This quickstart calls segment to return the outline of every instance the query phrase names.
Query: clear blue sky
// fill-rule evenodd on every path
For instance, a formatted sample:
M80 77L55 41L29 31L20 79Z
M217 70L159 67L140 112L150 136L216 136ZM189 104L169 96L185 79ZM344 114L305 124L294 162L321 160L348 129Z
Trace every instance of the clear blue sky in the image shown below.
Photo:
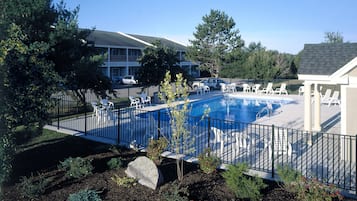
M79 20L79 27L84 28L90 28L94 27L98 30L118 32L164 37L189 45L189 39L193 39L193 34L196 30L196 26L202 23L202 17L208 14L212 8L223 11L234 20L246 45L252 42L261 42L267 49L296 54L303 49L304 43L319 43L324 41L325 32L341 32L345 42L357 42L357 0L272 0L268 1L262 0L181 0L177 1L169 0L64 0L68 8L74 8L80 5ZM60 0L54 0L55 4Z

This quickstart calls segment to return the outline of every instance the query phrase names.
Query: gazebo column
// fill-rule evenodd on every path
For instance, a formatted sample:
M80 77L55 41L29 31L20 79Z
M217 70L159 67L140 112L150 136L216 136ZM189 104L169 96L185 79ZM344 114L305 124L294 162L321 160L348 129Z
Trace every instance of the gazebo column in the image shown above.
M308 132L311 132L312 128L311 114L311 84L306 82L305 81L304 88L304 130Z
M320 93L317 82L316 84L315 82L314 87L314 126L313 130L316 131L321 131L321 107L320 103L321 101L320 97Z

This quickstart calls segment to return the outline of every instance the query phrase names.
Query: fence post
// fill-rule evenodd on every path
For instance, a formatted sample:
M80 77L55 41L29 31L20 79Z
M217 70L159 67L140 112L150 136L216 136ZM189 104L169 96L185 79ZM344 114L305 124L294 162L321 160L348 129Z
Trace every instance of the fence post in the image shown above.
M60 124L60 113L59 115L60 111L60 107L59 109L60 105L60 98L57 98L57 130L59 130Z
M272 153L269 154L271 154L272 166L272 178L274 178L275 174L274 159L274 141L275 137L274 139L275 132L274 134L275 129L274 128L274 123L272 126L272 134L271 143L271 147Z
M357 135L355 135L355 164L357 161ZM355 175L355 192L357 195L357 175L355 172L356 177ZM357 171L356 168L355 171ZM351 158L352 160L352 157Z
M87 134L87 114L86 107L87 103L86 102L86 97L84 93L84 117L85 115L84 121L84 125L85 129L84 127L85 133L86 136Z
M211 123L210 125L211 120L209 116L207 119L208 121L208 125L207 123L208 127L208 148L210 148L210 135Z
M117 140L117 144L120 145L120 133L121 127L120 123L121 115L121 111L120 113L121 108L119 107L117 116L118 120L117 124L118 122L118 128L117 132L118 130L117 134L118 132Z
M158 136L158 140L161 136L161 124L160 126L161 119L160 114L160 110L158 110L158 116L157 114L158 122L157 128Z

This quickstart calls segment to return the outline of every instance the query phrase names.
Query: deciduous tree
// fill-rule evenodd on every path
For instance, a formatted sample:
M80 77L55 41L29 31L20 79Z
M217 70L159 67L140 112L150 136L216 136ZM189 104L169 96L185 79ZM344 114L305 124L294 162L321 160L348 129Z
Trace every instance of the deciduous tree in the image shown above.
M341 33L339 32L325 32L325 43L341 43L345 42L343 41L343 37Z
M53 50L49 54L49 59L54 62L55 69L61 77L62 85L65 90L70 90L84 105L85 101L85 95L89 90L99 96L105 97L108 91L112 93L111 83L110 79L103 74L99 68L102 64L105 56L101 54L99 49L95 48L93 41L86 40L93 30L81 29L78 26L78 17L79 7L78 7L71 11L66 8L63 2L62 2L57 5L56 11L57 13L57 18L52 27L49 41Z
M178 58L176 57L176 53L174 49L166 47L158 41L151 46L146 47L141 58L139 58L139 63L142 65L138 72L137 76L140 83L145 86L155 86L160 85L161 81L164 80L166 71L170 71L172 78L172 80L176 80L176 74L181 73L185 79L191 79L187 72L184 71L178 64Z

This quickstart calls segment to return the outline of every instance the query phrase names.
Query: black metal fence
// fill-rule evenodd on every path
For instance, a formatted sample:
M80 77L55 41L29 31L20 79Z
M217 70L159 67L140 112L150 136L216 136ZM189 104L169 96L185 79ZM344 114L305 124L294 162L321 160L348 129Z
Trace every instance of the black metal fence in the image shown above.
M185 127L189 130L190 140L186 145L180 145L180 153L193 157L198 157L206 148L210 147L213 153L220 157L223 164L247 163L251 169L270 174L272 178L276 177L276 170L278 166L287 165L300 172L307 177L314 177L325 184L333 184L340 188L356 193L356 182L357 178L356 169L357 156L356 151L357 145L356 136L313 132L309 133L299 130L274 126L206 118L188 116L185 122ZM91 136L109 139L120 145L126 145L135 144L139 147L143 148L147 147L149 139L156 139L160 137L166 137L170 142L173 132L170 123L170 119L166 110L152 111L146 111L145 109L125 108L116 109L100 114L86 111L89 106L78 106L83 109L71 109L75 104L63 102L57 106L63 108L56 109L57 113L52 124L60 129L64 128ZM82 111L77 115L73 115L69 118L61 118L69 111ZM174 148L169 145L168 150L173 152Z

